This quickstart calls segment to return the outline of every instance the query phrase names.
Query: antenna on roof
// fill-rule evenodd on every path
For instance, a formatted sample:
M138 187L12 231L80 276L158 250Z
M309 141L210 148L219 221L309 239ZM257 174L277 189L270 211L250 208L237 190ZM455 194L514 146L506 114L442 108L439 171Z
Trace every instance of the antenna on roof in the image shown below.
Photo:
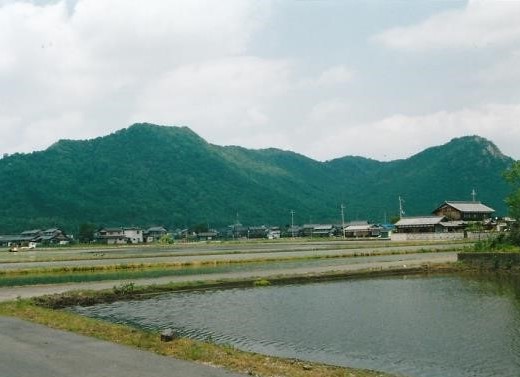
M474 188L471 193L472 197L472 201L475 202L476 202L476 196L477 194Z

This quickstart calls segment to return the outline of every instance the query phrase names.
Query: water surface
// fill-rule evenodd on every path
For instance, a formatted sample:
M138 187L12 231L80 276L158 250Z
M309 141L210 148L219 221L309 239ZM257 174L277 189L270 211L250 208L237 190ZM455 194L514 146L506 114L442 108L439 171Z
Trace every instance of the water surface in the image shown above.
M261 353L355 367L373 369L421 377L489 377L493 376L520 377L520 286L517 280L503 281L486 278L471 278L455 276L437 276L433 277L399 277L251 288L171 293L143 301L120 302L83 308L77 307L75 311L86 315L155 330L173 328L188 337L232 344L239 348Z

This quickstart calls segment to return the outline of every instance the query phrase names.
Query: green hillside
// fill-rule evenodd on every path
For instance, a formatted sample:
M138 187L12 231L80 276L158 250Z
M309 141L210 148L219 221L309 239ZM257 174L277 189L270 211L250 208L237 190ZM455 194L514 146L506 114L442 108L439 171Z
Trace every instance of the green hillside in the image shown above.
M18 232L23 229L58 226L75 233L80 223L88 222L108 226L134 225L141 226L160 224L172 228L202 223L217 227L235 222L237 214L243 224L286 224L290 222L290 210L295 209L295 222L339 222L339 207L342 202L347 205L347 219L368 219L378 222L397 214L397 197L404 197L407 215L428 214L444 200L469 200L472 188L477 190L479 199L496 209L498 214L505 214L504 199L509 190L500 175L513 161L504 155L490 142L478 137L457 138L442 146L431 148L408 159L389 162L380 162L359 157L346 157L326 162L319 162L295 153L275 149L251 150L239 147L225 147L209 144L188 128L166 127L147 124L137 124L108 136L84 141L61 140L44 151L27 154L14 154L0 160L0 233Z

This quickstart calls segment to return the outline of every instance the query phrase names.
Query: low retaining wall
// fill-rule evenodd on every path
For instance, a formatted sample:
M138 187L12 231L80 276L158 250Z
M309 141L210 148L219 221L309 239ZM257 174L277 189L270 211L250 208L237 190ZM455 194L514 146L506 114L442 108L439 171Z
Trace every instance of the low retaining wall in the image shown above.
M483 240L489 238L491 235L491 233L478 233L468 232L465 234L462 232L454 232L452 233L445 232L441 233L392 233L391 238L392 241L425 241L458 240Z
M462 262L472 267L489 270L498 270L496 269L509 270L513 269L520 271L520 253L458 253L458 261Z

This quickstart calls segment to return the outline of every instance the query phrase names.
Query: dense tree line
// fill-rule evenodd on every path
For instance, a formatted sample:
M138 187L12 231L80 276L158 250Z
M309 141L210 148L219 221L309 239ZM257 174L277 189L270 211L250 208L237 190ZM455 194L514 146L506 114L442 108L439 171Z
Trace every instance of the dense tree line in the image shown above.
M253 150L237 147L223 147L209 144L187 128L163 127L147 124L137 124L108 136L84 141L61 140L44 151L27 154L16 154L0 159L0 233L17 232L25 229L58 226L70 233L86 236L90 231L80 224L97 224L101 226L139 226L162 225L171 229L192 227L197 224L208 224L212 227L226 226L238 220L245 224L262 224L281 225L290 223L290 209L295 210L295 223L309 222L336 223L340 221L340 204L346 204L346 220L363 219L379 222L398 214L397 196L404 196L406 215L427 215L444 200L467 200L473 187L479 192L478 199L495 208L498 214L506 214L505 198L511 191L500 174L512 165L513 160L502 155L490 141L476 137L458 138L443 146L431 148L408 159L389 162L381 162L359 157L347 157L325 162L316 161L296 153L274 149Z

